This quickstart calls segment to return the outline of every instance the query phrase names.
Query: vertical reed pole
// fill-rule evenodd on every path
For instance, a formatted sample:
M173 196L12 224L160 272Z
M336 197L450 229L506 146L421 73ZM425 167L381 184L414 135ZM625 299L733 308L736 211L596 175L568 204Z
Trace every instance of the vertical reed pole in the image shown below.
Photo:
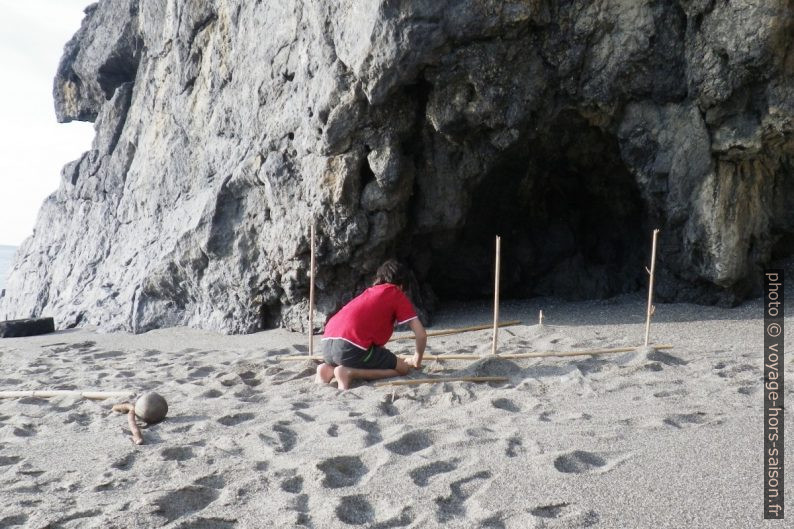
M660 230L658 229L654 229L653 234L652 247L651 266L650 270L646 270L650 276L647 307L646 315L645 336L644 344L647 348L649 342L650 325L651 317L656 309L652 304L654 281L657 240L657 236Z
M496 236L495 276L494 299L494 316L493 331L492 354L497 354L498 327L499 317L499 300L500 282L501 240L500 236Z
M315 298L315 223L313 220L310 229L310 272L309 313L308 327L309 341L309 356L313 355L314 351L313 329Z

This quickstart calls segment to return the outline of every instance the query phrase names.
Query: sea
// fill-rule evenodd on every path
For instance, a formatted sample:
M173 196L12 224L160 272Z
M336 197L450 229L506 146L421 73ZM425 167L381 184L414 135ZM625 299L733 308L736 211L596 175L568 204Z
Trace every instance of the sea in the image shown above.
M0 290L4 290L8 274L11 268L13 257L17 248L12 246L8 246L0 245Z

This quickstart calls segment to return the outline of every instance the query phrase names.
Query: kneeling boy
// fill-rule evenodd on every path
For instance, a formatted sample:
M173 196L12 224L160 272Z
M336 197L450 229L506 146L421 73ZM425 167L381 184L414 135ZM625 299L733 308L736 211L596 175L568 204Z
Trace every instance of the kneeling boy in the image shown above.
M374 284L347 304L326 323L324 337L322 341L324 363L317 368L317 382L329 383L335 376L340 389L348 389L352 380L357 378L370 380L408 374L411 368L420 368L426 343L426 332L405 292L409 283L409 270L396 260L388 260L377 270ZM408 363L384 347L393 333L394 326L407 322L415 335L416 353Z

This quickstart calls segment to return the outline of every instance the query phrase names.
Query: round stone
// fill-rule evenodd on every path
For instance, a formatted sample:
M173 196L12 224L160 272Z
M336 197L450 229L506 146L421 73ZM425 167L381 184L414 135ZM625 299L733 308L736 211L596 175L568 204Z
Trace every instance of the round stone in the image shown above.
M140 396L135 403L135 413L138 418L148 423L156 423L162 421L166 416L168 409L168 405L166 401L162 396L155 392L147 392Z

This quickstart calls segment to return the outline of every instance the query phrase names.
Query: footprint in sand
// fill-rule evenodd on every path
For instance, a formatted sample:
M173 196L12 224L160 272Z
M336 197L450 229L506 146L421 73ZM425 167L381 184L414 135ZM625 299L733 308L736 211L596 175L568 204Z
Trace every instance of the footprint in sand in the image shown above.
M281 481L280 488L284 491L293 494L298 494L302 491L303 487L303 477L296 475Z
M706 422L706 412L695 412L688 414L675 414L664 419L663 423L680 429L694 426L702 424Z
M312 366L308 366L297 372L293 371L283 370L283 369L271 376L271 385L278 385L295 380L316 375L316 367ZM273 368L270 368L264 372L267 376Z
M67 352L71 351L76 350L80 352L86 352L94 347L96 343L92 341L81 342L64 346L62 347L53 348L51 352L58 353Z
M498 513L479 522L478 529L505 529L504 516Z
M321 485L326 488L337 488L353 486L369 471L359 457L355 456L339 456L324 460L317 464L317 468L326 475Z
M220 418L216 421L225 426L235 426L241 423L251 420L256 416L252 413L239 413L237 414L227 415Z
M465 502L482 486L481 480L488 480L492 474L488 471L481 471L468 477L457 480L450 484L450 495L445 497L438 497L434 500L437 507L436 517L438 522L443 523L454 517L465 516L466 512Z
M371 525L371 529L388 529L408 526L413 522L415 517L413 511L410 507L404 507L399 514L385 521Z
M184 461L195 457L192 448L188 447L174 447L172 448L166 448L161 450L160 453L161 457L165 460L174 461Z
M377 410L381 415L385 415L390 417L395 416L400 414L399 408L395 407L389 395L385 395L380 403L378 403Z
M117 460L110 465L114 469L125 471L130 469L134 463L137 455L134 451Z
M204 487L208 487L214 489L222 489L227 485L227 481L222 475L216 474L212 474L196 479L193 483L198 486Z
M355 425L366 433L364 437L364 442L366 447L376 444L382 441L381 430L376 421L369 421L365 419L359 419L355 421Z
M558 456L553 463L558 472L580 474L594 472L601 472L612 469L618 461L616 460L610 461L601 455L591 452L581 450L577 450Z
M415 484L422 487L427 486L431 478L437 475L450 472L455 470L459 463L459 459L455 458L448 461L438 461L412 469L409 473L409 475Z
M515 413L521 411L519 406L510 399L506 398L498 398L491 401L492 406L496 408Z
M50 401L46 399L37 397L26 397L17 400L17 404L28 405L44 406L50 404Z
M31 424L23 424L18 428L13 428L12 434L18 437L31 437L35 435L36 431L35 427Z
M208 366L203 366L198 368L190 370L188 373L188 378L193 379L201 378L205 378L215 372L215 368Z
M550 520L557 520L560 526L569 527L590 527L596 525L600 520L599 514L592 510L584 511L578 510L571 504L567 502L539 506L534 508L529 511L531 515L543 519L539 521L539 527L549 527L548 523L554 523ZM556 524L550 527L557 527Z
M300 526L311 526L311 519L309 515L309 496L306 494L299 494L292 499L289 506L297 513L295 525Z
M482 426L465 429L465 434L470 437L481 439L491 439L494 433L494 430L488 427Z
M396 440L385 445L385 448L393 453L400 455L408 455L420 451L433 445L433 442L429 435L423 430L418 430L412 432L406 433Z
M687 364L687 361L666 352L658 350L654 350L654 351L647 355L647 359L656 362L670 366L682 366Z
M93 359L97 360L122 357L126 354L121 351L108 351L104 352L97 353L92 356Z
M278 421L272 428L278 439L274 439L272 436L261 433L259 435L260 439L267 445L272 447L276 452L285 453L293 449L297 443L297 434L291 429L287 427L290 421Z
M342 497L339 504L335 510L337 518L344 523L352 525L361 525L368 524L374 520L375 513L373 508L364 495L354 495Z
M597 373L603 370L605 366L611 365L610 361L598 358L587 358L589 359L571 362L583 375Z
M0 467L5 466L9 466L14 465L22 460L23 459L17 456L0 456Z
M21 526L28 520L28 516L24 514L19 514L17 515L13 515L0 518L0 527L6 528Z
M667 390L654 393L654 397L661 398L665 398L677 396L683 397L688 395L690 393L686 390L682 388L681 389L671 390Z
M314 422L315 418L312 416L305 413L299 411L295 411L294 414L299 418L305 422Z
M170 522L180 517L202 510L218 498L219 494L216 490L210 488L198 486L188 486L173 491L163 496L155 501L156 511L161 514Z
M240 378L244 384L250 387L254 387L261 384L261 380L256 377L256 373L252 371L246 371L239 374Z
M98 516L102 514L102 511L99 509L91 509L84 511L78 511L68 514L64 517L59 519L53 526L60 526L74 520L77 520L87 518L93 518ZM80 526L84 524L80 524L75 526Z
M519 436L515 435L507 438L507 445L505 453L508 457L515 457L524 452L523 444L522 440Z
M558 518L562 514L563 510L569 506L570 504L566 502L561 503L540 506L530 510L530 514L537 517L546 518Z

